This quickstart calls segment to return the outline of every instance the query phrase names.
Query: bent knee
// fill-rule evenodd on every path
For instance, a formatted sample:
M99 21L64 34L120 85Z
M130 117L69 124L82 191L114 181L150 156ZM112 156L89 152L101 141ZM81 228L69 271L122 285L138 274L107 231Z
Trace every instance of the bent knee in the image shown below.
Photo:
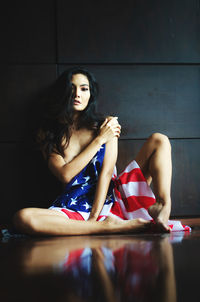
M16 212L13 218L13 221L14 225L18 230L23 231L29 231L29 232L33 231L34 227L33 223L33 219L32 210L29 208L25 208Z
M150 137L149 139L157 146L165 146L171 149L171 144L168 137L165 135L161 133L153 133Z

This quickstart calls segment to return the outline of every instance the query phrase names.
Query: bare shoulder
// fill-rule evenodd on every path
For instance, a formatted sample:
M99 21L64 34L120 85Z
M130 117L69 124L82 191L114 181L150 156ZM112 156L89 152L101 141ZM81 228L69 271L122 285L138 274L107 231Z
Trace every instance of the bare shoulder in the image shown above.
M59 167L69 163L83 151L91 142L95 137L94 132L93 130L81 129L73 132L68 143L67 144L65 139L63 139L62 143L64 150L64 156L61 155L56 153L52 153L49 158L48 166L50 167L55 166Z
M59 154L55 153L51 153L48 159L48 166L50 169L54 167L60 167L64 165L66 163L63 157Z

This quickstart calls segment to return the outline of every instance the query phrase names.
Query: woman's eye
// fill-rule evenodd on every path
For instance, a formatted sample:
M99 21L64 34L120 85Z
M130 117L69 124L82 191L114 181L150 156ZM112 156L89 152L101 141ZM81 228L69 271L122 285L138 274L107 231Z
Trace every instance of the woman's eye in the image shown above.
M87 91L89 89L87 88L82 88L82 91Z

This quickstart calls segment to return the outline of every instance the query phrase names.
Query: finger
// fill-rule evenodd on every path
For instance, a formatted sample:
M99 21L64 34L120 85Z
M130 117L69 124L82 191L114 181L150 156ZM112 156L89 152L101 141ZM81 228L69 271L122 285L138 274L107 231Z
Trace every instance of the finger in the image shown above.
M108 122L111 123L113 125L120 125L118 121L118 118L114 118Z
M121 132L119 128L117 127L112 127L114 126L110 127L110 128L112 131L114 136L115 136L119 137Z
M117 115L116 117L112 117L112 118L108 120L111 122L116 122L118 119Z
M108 121L107 117L100 127L100 129L105 126Z
M121 126L119 125L112 125L113 129L115 129L117 131L121 131Z
M108 121L107 125L110 126L110 125L114 126L119 125L117 118L113 118L112 120Z

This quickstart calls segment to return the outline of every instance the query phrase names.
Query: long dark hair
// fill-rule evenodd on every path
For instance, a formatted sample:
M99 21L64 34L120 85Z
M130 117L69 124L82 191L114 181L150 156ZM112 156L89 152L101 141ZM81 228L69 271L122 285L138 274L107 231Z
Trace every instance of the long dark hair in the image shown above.
M87 106L80 114L78 122L78 128L83 128L92 129L98 133L99 128L104 119L104 117L96 112L96 105L97 97L99 92L99 88L96 80L93 74L86 69L81 67L74 67L65 71L58 77L52 90L50 98L48 101L48 108L45 108L45 111L42 122L37 133L36 140L46 159L48 159L50 154L53 152L60 154L64 157L64 150L68 145L71 134L73 123L73 93L71 80L73 75L78 74L82 74L86 76L89 82L90 93L90 97L89 102ZM65 142L63 145L63 138Z

